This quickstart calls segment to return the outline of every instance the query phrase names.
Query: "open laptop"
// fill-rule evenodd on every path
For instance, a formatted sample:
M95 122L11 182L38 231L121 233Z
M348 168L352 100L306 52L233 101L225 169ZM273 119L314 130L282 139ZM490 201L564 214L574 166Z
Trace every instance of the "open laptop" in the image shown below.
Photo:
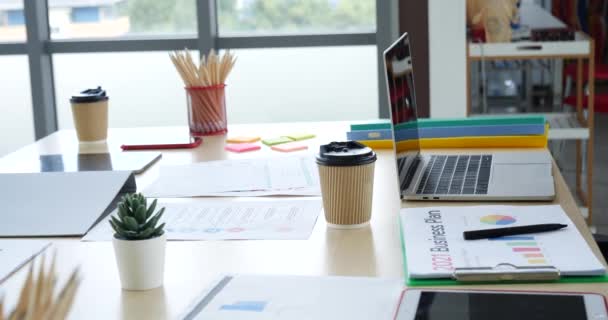
M396 154L396 161L401 198L411 200L499 201L520 200L552 200L555 194L551 156L546 149L537 149L520 152L491 152L477 153L464 150L453 151L443 150L421 153L418 140L417 113L410 40L407 33L402 36L384 52L384 57L392 130Z

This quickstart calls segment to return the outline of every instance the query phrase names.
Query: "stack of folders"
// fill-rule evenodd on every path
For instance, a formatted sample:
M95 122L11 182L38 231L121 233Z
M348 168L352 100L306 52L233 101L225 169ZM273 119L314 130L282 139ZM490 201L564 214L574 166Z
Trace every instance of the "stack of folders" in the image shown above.
M421 148L488 148L509 147L513 148L522 147L545 147L547 143L548 128L544 116L508 116L476 117L456 119L419 119L415 121L397 124L394 128L394 138L398 141L406 141L416 143ZM393 135L390 122L382 121L383 122L351 124L351 131L347 133L347 139L358 141L373 148L393 148Z

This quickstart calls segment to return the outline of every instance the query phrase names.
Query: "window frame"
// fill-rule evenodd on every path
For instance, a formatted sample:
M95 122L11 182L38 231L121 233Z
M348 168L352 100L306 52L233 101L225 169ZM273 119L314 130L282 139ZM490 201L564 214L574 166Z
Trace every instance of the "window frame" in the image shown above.
M383 118L388 117L386 95L381 93L386 91L382 52L391 42L393 25L392 10L393 0L376 0L376 32L278 35L219 36L217 16L218 11L216 0L196 0L197 22L197 34L190 36L146 36L104 39L81 39L51 40L48 17L48 0L32 1L24 0L24 9L27 43L0 43L0 55L19 54L28 54L29 63L35 134L36 139L40 139L58 130L52 60L52 54L75 53L165 51L182 49L186 47L205 53L212 49L240 49L283 48L329 46L355 46L376 45L378 54L378 115Z

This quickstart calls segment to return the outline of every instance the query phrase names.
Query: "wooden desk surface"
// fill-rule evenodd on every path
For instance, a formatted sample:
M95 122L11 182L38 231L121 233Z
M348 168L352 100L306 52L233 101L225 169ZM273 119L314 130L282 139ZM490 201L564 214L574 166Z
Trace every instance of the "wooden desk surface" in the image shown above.
M372 220L369 227L356 230L336 230L328 228L321 214L309 240L280 241L215 241L169 242L167 246L166 266L164 287L146 292L129 292L121 290L111 242L84 243L75 238L53 240L58 256L58 268L61 280L65 280L73 267L80 266L83 278L70 319L172 319L179 315L215 279L224 273L363 276L403 278L397 214L401 204L398 197L397 186L393 152L380 149L376 166ZM318 144L344 139L349 124L332 122L328 123L313 123L230 126L230 135L260 135L270 137L297 132L317 133L317 139L307 141L313 151ZM280 154L263 147L262 151L244 154L224 153L224 137L205 138L203 146L193 150L164 151L160 164L179 164L221 159L256 157ZM0 160L2 166L42 154L76 152L79 148L73 131L60 131L34 144L28 146ZM81 152L119 151L119 146L126 140L187 132L185 128L147 128L143 129L111 129L107 147L80 147ZM559 171L554 169L557 197L554 203L559 203L579 228L597 255L601 256ZM608 284L545 284L541 285L504 285L500 289L580 291L608 294ZM13 303L26 274L24 268L0 285L0 296L4 295L7 303ZM137 178L140 190L157 177L159 163ZM431 202L403 202L404 207L439 205ZM473 203L451 203L455 205L469 205Z

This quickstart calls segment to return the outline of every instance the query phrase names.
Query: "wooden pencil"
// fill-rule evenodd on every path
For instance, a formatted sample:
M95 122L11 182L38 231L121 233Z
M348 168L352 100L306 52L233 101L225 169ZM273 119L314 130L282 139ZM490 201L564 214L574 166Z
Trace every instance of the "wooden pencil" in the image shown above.
M44 254L41 259L37 271L33 260L30 264L26 280L23 285L15 308L6 318L4 315L4 305L0 299L0 320L62 320L66 318L73 303L80 281L79 269L73 271L69 279L56 298L54 298L56 281L55 268L56 259L54 255L49 269L46 271L46 260Z
M186 49L182 51L176 51L169 54L171 60L178 73L182 79L188 92L190 107L189 113L191 130L204 133L219 132L226 129L225 100L224 88L226 79L234 66L236 59L228 50L221 57L212 49L207 56L203 55L197 65L189 50Z

